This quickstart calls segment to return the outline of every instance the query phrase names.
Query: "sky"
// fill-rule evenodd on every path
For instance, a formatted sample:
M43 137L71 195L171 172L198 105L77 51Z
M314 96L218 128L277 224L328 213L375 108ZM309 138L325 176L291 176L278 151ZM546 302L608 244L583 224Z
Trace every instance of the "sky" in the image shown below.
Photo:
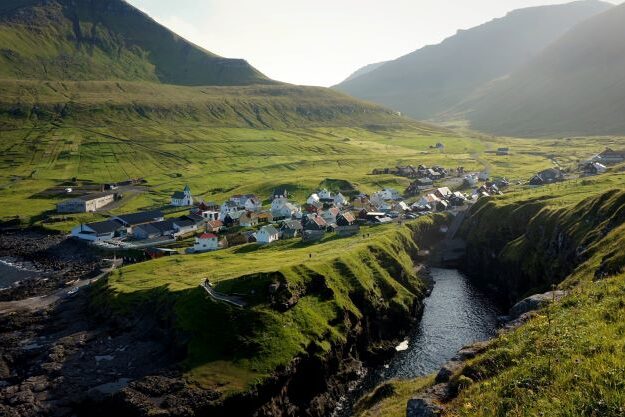
M200 46L221 56L245 59L270 78L295 84L326 86L337 84L359 68L370 63L393 59L430 44L435 44L456 33L457 29L467 29L504 15L513 9L549 4L565 3L571 0L305 0L127 0L173 31Z

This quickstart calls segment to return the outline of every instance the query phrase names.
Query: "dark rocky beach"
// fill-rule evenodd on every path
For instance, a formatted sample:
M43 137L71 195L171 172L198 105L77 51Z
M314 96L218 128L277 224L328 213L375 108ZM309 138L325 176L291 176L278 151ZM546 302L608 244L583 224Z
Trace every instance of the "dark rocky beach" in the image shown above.
M0 260L5 261L0 264L0 301L8 301L48 294L74 280L87 278L96 274L99 269L99 254L83 243L68 238L64 235L31 229L27 230L4 231L0 232Z

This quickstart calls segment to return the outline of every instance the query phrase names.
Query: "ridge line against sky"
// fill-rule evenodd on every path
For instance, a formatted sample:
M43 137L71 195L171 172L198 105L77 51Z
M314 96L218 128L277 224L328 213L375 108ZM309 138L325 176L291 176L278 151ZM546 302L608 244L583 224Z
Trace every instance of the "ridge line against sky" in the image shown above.
M210 51L229 58L243 58L272 79L296 84L330 86L341 82L357 69L367 64L394 59L427 45L436 44L456 33L458 29L468 29L504 15L508 12L519 8L571 2L565 0L392 0L380 4L379 0L317 0L311 3L300 0L179 0L174 3L169 0L126 0L159 22L185 38ZM620 0L606 0L617 5Z

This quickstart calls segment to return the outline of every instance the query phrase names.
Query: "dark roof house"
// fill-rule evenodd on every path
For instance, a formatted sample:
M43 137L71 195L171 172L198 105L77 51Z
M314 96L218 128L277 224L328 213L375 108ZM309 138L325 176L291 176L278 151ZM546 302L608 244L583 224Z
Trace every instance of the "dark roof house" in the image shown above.
M114 219L119 220L124 226L129 227L152 222L157 221L161 221L164 217L163 213L159 210L153 210L151 211L146 211L127 214L120 215L115 217Z

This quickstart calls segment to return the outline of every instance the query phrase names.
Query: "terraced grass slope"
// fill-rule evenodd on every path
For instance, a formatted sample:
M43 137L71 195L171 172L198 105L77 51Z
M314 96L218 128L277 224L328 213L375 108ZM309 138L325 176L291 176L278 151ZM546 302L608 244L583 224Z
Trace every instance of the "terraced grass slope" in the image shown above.
M4 0L0 6L0 78L54 80L139 80L181 85L241 85L274 83L243 60L222 58L187 41L160 25L146 15L122 0Z
M562 186L551 186L536 190L519 192L479 203L472 212L465 233L469 240L471 266L482 281L519 296L545 290L553 284L569 293L562 300L538 312L517 330L503 334L495 339L484 353L469 361L452 377L452 385L460 390L459 396L446 405L445 416L606 416L611 417L622 416L625 404L622 388L625 384L623 353L625 346L625 329L623 322L625 311L625 195L622 186L625 176L618 171L607 175ZM420 380L400 383L390 395L384 396L364 411L363 416L403 416L407 400L431 382ZM383 403L397 412L377 412Z
M172 306L174 328L190 337L187 354L184 362L187 378L207 388L230 394L247 390L260 384L278 369L289 369L294 358L316 358L324 364L331 352L342 351L357 339L367 339L366 350L373 352L393 341L418 310L425 286L414 270L413 259L418 251L417 242L436 235L445 217L421 218L404 226L390 225L365 230L369 236L365 239L360 235L346 239L328 238L316 245L304 245L299 240L285 241L267 246L247 245L195 256L177 256L122 268L103 285L95 303L115 315L163 312L163 306ZM212 301L199 286L207 278L215 283L216 290L228 293L242 294L251 305L243 310ZM271 292L269 286L273 283L280 285Z

